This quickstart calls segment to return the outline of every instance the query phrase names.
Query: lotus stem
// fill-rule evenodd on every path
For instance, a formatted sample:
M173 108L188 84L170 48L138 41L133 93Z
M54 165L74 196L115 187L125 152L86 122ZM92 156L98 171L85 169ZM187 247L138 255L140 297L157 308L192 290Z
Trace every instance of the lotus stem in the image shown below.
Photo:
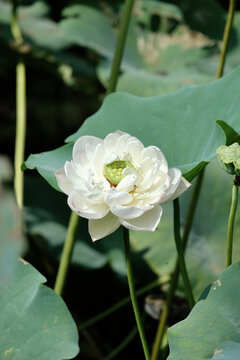
M24 160L25 149L26 133L26 69L23 57L19 55L18 58L16 68L16 130L15 143L14 166L15 171L14 180L14 187L17 203L21 210L23 206L24 188L24 175L21 170L21 166ZM11 21L11 29L12 35L17 47L22 44L23 40L17 18L17 9L16 2L14 2L12 10Z
M108 95L116 90L117 82L119 74L121 62L122 60L127 34L131 16L132 9L134 4L134 0L125 0L125 2L121 18L118 37L113 60L109 83L107 91L107 95Z
M188 275L184 257L184 250L181 238L180 231L180 211L179 200L178 198L173 201L174 213L174 235L176 247L178 255L178 260L181 276L182 274L183 281L184 283L184 287L189 304L191 308L192 309L195 304L195 301L193 295L190 281Z
M130 248L129 234L129 230L123 227L124 244L125 248L126 263L127 269L128 282L129 286L130 294L131 299L134 312L137 325L139 334L141 340L144 353L145 357L146 360L150 360L150 356L147 342L140 313L138 304L137 299L134 283L131 255Z
M232 263L232 254L233 242L233 238L234 224L237 206L238 200L238 186L235 179L232 189L232 199L229 217L228 223L227 242L227 258L226 265L227 267L231 265Z
M217 79L222 77L224 69L229 41L230 34L234 17L235 9L235 0L230 0L229 3L229 7L228 11L227 20L225 26L223 38L223 45L222 45L220 58L219 65L216 77Z
M74 243L76 235L77 228L79 220L79 216L73 212L71 212L66 238L64 245L59 267L54 288L55 292L59 295L62 295L70 263L73 250Z

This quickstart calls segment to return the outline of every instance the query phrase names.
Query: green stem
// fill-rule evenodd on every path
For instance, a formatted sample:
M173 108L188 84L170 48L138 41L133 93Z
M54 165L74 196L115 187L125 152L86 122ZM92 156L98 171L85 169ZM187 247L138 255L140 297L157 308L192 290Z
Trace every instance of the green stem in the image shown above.
M127 336L108 356L103 359L106 360L110 360L114 358L134 339L134 337L137 335L138 331L137 327L135 326L132 330Z
M151 360L157 360L159 351L161 348L165 330L167 320L173 297L178 284L179 274L179 267L178 260L177 258L173 274L171 279L170 286L167 293L167 298L166 303L161 315L158 326L154 342L152 351ZM184 252L186 248L195 213L199 197L204 175L204 170L202 170L198 176L194 188L187 214L182 241Z
M14 187L18 206L21 210L23 206L24 188L24 176L22 171L21 166L24 160L25 149L26 131L26 70L24 62L21 60L19 60L16 67L16 134L15 143L14 166L15 170Z
M109 81L109 85L107 91L107 95L108 95L116 90L117 82L121 63L124 49L128 30L131 14L134 3L134 0L125 0L125 2L122 14L117 41L112 66L111 73Z
M133 276L132 263L130 250L129 231L129 230L123 227L124 244L125 248L126 263L127 269L128 283L129 285L130 295L135 316L139 334L140 336L145 357L146 360L150 360L150 356L148 347L144 330L142 320L141 318L137 300Z
M220 58L219 65L216 77L217 79L221 77L222 77L224 69L226 59L227 51L229 40L230 34L234 16L235 8L235 0L230 0L229 5L228 13L224 31L223 40L223 45L222 45Z
M78 330L82 330L92 325L110 315L124 306L131 302L131 298L129 296L124 298L106 310L100 313L83 323L78 326ZM164 285L165 284L170 281L168 275L164 278L155 280L147 285L136 291L136 295L139 296L158 286Z
M184 256L184 250L181 238L180 231L180 211L179 200L178 198L173 201L174 211L174 235L176 247L178 255L178 259L180 271L183 279L185 292L191 308L195 305L195 301L193 295L191 286L186 267Z
M64 245L59 267L54 288L55 292L59 295L62 295L67 274L70 262L74 244L78 224L79 220L79 216L73 212L71 212L71 214L67 232L66 239Z
M238 187L234 182L232 189L232 200L229 217L228 224L227 243L227 258L226 265L227 267L232 264L232 255L233 239L234 223L237 206L238 198Z
M18 206L21 210L23 206L24 188L24 178L23 173L21 170L21 166L24 160L25 147L26 133L26 71L25 64L22 58L19 56L16 67L16 132L15 143L14 166L15 170L14 183L14 187ZM12 11L11 22L11 31L16 45L20 45L23 41L20 28L18 24L16 11L17 11L16 3L14 3Z
M177 266L172 276L169 289L167 295L166 303L162 311L159 322L156 334L153 345L151 357L151 360L157 360L158 358L159 351L161 348L164 336L165 328L170 308L174 294L175 288L176 290L178 280L179 272L179 267Z

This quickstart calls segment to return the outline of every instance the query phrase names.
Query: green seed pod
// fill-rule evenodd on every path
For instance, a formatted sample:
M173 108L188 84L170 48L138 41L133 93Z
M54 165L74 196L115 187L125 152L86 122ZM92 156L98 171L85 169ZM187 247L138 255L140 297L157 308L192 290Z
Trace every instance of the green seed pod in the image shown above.
M131 168L135 170L136 171L135 167L133 166L131 162L127 161L119 160L115 161L112 162L112 163L105 165L104 170L104 175L107 180L114 186L117 186L122 179L127 175L123 174L123 170L126 168Z
M223 167L229 174L234 175L238 175L240 172L240 145L237 143L233 143L233 144L229 146L223 145L219 147L216 151L218 158L221 163Z

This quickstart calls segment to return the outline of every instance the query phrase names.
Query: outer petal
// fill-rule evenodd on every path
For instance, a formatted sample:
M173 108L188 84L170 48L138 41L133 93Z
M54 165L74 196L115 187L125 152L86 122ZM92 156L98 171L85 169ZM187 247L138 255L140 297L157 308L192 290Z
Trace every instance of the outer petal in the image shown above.
M162 213L162 209L160 205L156 205L155 207L150 210L145 212L143 215L136 218L130 220L126 220L120 219L121 224L127 228L131 230L135 230L150 231L154 232L156 230L157 226L158 225L161 218Z
M102 218L109 212L109 208L108 205L103 202L91 202L89 198L88 200L87 198L80 195L77 191L74 191L69 195L68 200L68 204L70 208L80 216L89 219L98 219Z
M181 180L176 190L173 194L167 201L168 202L172 201L178 197L184 192L191 186L191 183L190 183L182 176Z
M138 204L134 204L131 206L123 206L119 205L111 206L110 209L114 215L115 215L120 218L127 219L131 219L136 218L140 216L146 211L148 211L153 208L153 205L145 204L141 201L140 201L138 207Z
M176 168L173 168L169 170L168 173L170 180L170 186L165 190L160 198L159 202L162 203L168 202L174 194L176 191L181 181L182 176L180 170Z
M90 236L91 234L92 241L95 241L100 239L110 234L116 230L120 225L120 223L119 219L110 212L106 215L106 216L100 219L90 219L88 225Z
M72 184L67 178L63 167L55 172L55 174L59 188L65 193L68 195L73 191L73 187Z

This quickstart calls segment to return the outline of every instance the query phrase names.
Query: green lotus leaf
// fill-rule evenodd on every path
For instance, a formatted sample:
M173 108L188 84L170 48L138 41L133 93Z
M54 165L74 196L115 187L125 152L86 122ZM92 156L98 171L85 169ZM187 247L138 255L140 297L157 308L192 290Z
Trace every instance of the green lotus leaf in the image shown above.
M240 308L240 304L239 300L240 296L240 264L239 262L227 268L205 293L209 292L206 297L200 299L186 319L170 328L168 332L170 351L170 355L167 360L207 360L216 359L233 360L238 359L240 348L240 332L239 334L240 320L239 316Z
M66 306L61 298L53 290L41 284L47 280L33 267L24 260L20 258L15 264L15 270L8 287L5 291L0 300L0 359L19 360L46 359L53 360L71 359L76 356L79 350L78 345L78 334L76 326Z

